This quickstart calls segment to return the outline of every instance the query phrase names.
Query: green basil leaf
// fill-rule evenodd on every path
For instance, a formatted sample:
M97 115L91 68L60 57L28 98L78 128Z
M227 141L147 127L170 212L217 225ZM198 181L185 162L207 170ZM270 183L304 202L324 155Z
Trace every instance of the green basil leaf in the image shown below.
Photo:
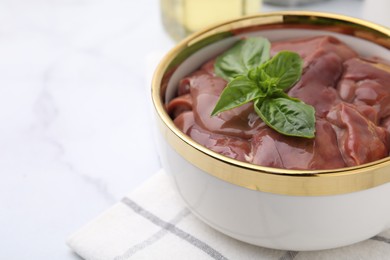
M274 88L267 92L267 97L272 98L284 98L292 100L299 102L301 101L299 99L288 96L288 94L282 90L277 88Z
M284 135L313 138L315 133L315 111L313 107L302 102L298 99L289 97L285 91L298 81L301 77L303 61L297 53L286 51L282 51L269 60L270 52L270 42L262 37L240 40L237 44L217 58L214 66L216 75L221 77L229 82L227 86L221 95L212 113L212 115L240 106L254 100L254 106L257 113L267 125Z
M221 94L221 95L211 115L215 115L219 113L242 105L260 97L265 96L255 82L251 80L246 76L238 76L228 83L228 84Z
M254 104L256 112L266 124L278 132L285 135L309 138L314 138L315 130L315 111L313 107L302 102L285 98L264 98L263 100L257 99Z
M266 38L260 37L251 38L243 39L239 41L230 49L225 52L217 58L214 67L216 75L223 78L228 81L231 80L239 75L245 75L251 69L258 66L268 60L270 55L270 42Z
M303 61L298 53L286 51L281 51L271 59L262 65L261 67L266 75L260 75L261 82L270 78L273 79L272 82L275 87L279 88L284 90L290 87L300 79L302 73L302 69Z

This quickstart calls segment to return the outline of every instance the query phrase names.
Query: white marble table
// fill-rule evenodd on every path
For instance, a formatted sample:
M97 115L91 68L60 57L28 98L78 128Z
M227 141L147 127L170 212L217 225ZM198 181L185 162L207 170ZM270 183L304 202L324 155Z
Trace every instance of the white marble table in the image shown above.
M0 4L0 231L0 259L78 259L65 245L66 237L140 184L160 168L152 137L148 83L148 59L151 53L166 51L173 46L173 42L163 33L160 22L158 0L137 1L133 0L2 0ZM355 0L335 0L302 8L350 14L358 17L362 16L362 2ZM264 6L263 11L281 10L276 7Z

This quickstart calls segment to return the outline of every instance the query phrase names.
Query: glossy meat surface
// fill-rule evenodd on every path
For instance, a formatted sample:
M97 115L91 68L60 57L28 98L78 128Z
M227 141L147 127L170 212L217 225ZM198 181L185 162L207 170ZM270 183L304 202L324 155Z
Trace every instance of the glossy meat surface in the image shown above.
M390 143L390 68L386 65L360 58L352 49L335 38L325 36L272 43L271 56L283 50L296 51L304 60L303 74L300 80L287 91L290 96L295 97L314 107L316 111L316 135L314 139L284 136L265 125L255 112L252 103L223 112L211 118L210 114L227 82L214 74L213 66L215 60L210 60L199 69L181 80L178 89L177 97L167 103L167 109L176 126L198 143L216 152L235 159L264 166L291 169L331 169L359 165L380 159L388 156Z

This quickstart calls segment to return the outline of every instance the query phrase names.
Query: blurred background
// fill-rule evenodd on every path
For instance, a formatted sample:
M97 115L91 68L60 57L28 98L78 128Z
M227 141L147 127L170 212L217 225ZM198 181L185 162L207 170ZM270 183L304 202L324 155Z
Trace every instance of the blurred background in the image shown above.
M0 238L1 244L0 259L79 259L66 246L65 241L69 235L130 192L158 170L160 166L152 135L153 122L150 100L150 80L158 60L184 36L210 23L246 14L283 10L311 10L344 14L373 21L390 27L389 15L384 13L390 9L389 1L379 0L279 0L249 1L233 0L196 0L143 0L0 0ZM199 18L202 12L205 18Z

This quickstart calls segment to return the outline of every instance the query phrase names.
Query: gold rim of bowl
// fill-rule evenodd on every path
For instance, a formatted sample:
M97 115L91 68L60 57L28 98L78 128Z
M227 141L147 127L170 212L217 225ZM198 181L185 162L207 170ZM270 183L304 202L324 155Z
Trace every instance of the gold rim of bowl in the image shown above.
M188 37L182 41L165 56L157 68L152 81L152 98L158 120L157 125L164 138L175 151L195 166L215 177L235 185L255 190L277 194L301 196L314 196L344 194L369 189L390 182L390 157L359 166L328 170L291 170L259 166L229 158L212 151L195 142L177 128L165 110L164 98L165 94L163 85L176 66L180 64L184 59L206 45L243 32L257 31L263 28L274 28L280 26L284 28L300 28L310 26L326 31L335 31L371 41L390 50L390 29L363 20L340 15L315 12L302 12L290 11L288 12L278 12L254 15L245 17L207 28Z

